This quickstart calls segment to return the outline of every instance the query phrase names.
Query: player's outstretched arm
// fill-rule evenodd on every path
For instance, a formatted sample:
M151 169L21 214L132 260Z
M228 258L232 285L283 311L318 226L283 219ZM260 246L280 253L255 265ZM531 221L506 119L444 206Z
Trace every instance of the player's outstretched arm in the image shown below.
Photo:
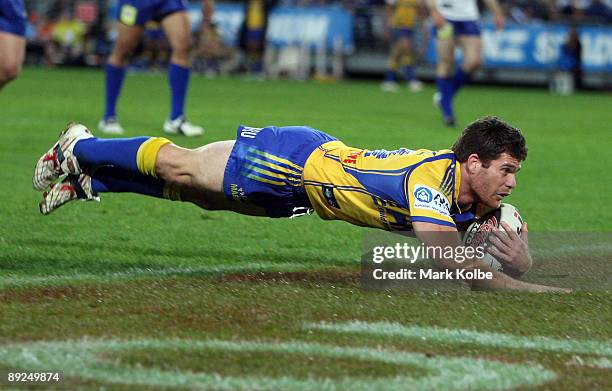
M447 269L451 270L462 269L470 270L479 269L485 272L491 272L493 277L490 279L475 279L467 281L471 285L472 289L495 290L515 290L537 292L571 292L569 289L547 286L519 281L491 268L475 258L459 262L452 258L440 258L434 260L435 265L442 269ZM413 227L417 237L428 247L433 247L438 246L444 248L448 246L455 248L461 246L458 233L454 227L444 226L436 224L423 222L414 222ZM515 256L518 258L529 256L527 247L516 249Z

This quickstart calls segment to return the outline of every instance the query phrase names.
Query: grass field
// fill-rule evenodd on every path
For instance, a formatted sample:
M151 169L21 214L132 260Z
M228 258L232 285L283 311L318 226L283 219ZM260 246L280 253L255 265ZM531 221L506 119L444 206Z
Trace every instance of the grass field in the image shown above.
M612 389L612 295L608 289L578 290L568 295L508 293L361 291L359 284L359 261L362 239L374 232L339 222L324 222L315 216L290 220L261 219L220 212L204 212L192 206L131 195L103 195L101 204L72 204L45 218L36 208L40 195L32 190L30 178L35 161L54 141L66 122L75 120L95 127L102 111L103 73L96 71L26 69L20 78L0 93L1 131L0 168L0 369L64 370L65 381L55 388L131 390L189 388L222 389L389 389L474 390L478 389L597 390ZM611 197L612 95L603 93L582 93L569 97L550 96L546 90L474 86L463 90L456 106L461 126L482 115L495 114L524 129L530 153L518 177L518 188L509 201L518 207L533 234L561 231L578 238L589 232L612 232ZM234 137L237 125L309 125L327 131L350 145L371 148L421 147L440 150L452 144L459 131L443 128L431 103L432 87L419 94L384 94L374 82L315 83L246 81L239 79L210 80L195 76L192 81L188 106L190 120L207 128L206 135L196 139L173 138L187 148ZM128 77L118 111L128 136L159 135L169 107L166 80L162 75L135 75ZM565 268L582 268L594 261L589 243L566 249L559 243ZM604 241L597 246L597 267L590 271L596 280L610 281L612 243ZM572 288L571 277L553 282Z

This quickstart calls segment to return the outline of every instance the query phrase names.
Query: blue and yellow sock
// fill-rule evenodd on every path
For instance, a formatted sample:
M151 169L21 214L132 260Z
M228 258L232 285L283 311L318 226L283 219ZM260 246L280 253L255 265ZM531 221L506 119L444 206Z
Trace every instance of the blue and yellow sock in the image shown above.
M126 138L110 139L90 138L81 140L76 143L74 147L74 153L82 167L86 167L113 166L129 172L142 174L148 176L156 177L155 166L159 150L165 145L171 142L165 138L153 137L138 137L136 138Z
M95 193L105 193L112 192L116 193L125 192L129 192L141 194L159 198L163 198L164 181L158 179L127 171L120 168L107 166L96 169L92 174L92 191Z
M168 72L168 77L171 93L171 114L170 119L173 120L184 115L184 109L186 97L190 74L190 68L171 63Z
M121 90L126 72L126 67L117 67L111 64L106 64L105 69L105 107L104 120L116 117L116 106Z
M181 193L178 187L170 185L159 179L143 175L139 173L129 172L120 168L107 166L96 169L92 174L92 191L95 193L118 193L127 192L140 194L158 198L163 198L175 201L181 201Z

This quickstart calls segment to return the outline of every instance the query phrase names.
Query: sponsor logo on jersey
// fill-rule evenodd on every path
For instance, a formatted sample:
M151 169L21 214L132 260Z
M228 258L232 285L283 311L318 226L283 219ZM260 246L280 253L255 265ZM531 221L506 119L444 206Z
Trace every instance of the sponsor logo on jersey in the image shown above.
M429 189L429 188L421 186L422 187L417 187L414 192L415 199L421 202L428 203L432 201L432 193Z
M347 155L347 156L342 162L346 164L355 164L357 163L357 159L359 156L363 151L356 151L358 152L353 152Z
M323 196L326 200L329 205L335 208L340 209L340 206L337 201L334 195L334 191L333 187L329 186L323 186L322 190Z
M450 216L450 203L446 197L440 192L428 186L416 184L414 192L414 201L413 208L418 209L424 209L446 216Z

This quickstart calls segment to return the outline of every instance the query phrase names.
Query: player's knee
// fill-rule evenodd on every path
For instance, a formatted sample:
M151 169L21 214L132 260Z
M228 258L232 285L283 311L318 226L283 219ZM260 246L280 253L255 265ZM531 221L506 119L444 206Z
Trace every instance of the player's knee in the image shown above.
M128 64L128 60L130 55L134 49L137 43L127 42L117 42L110 55L108 62L116 66L124 66Z
M156 175L159 179L163 180L166 184L178 187L186 187L191 186L192 182L191 176L185 173L183 169L177 165L169 164L161 164L157 163L156 166Z
M173 57L184 59L188 59L190 55L192 49L192 45L191 40L186 40L176 44L172 47L172 53Z
M0 85L3 85L17 78L20 72L20 64L12 62L2 64L0 71Z
M483 61L481 56L475 56L470 58L466 58L465 65L464 63L464 68L468 73L472 73L482 66Z
M113 51L109 57L107 62L111 64L111 65L119 67L126 66L128 62L128 56L129 52L117 51Z
M452 65L450 64L443 63L439 63L437 67L436 72L437 76L445 78L450 76L453 69Z
M189 188L193 186L194 182L194 177L197 165L196 157L191 150L186 149L169 144L161 148L157 156L155 163L155 172L156 176L167 184L182 188Z

